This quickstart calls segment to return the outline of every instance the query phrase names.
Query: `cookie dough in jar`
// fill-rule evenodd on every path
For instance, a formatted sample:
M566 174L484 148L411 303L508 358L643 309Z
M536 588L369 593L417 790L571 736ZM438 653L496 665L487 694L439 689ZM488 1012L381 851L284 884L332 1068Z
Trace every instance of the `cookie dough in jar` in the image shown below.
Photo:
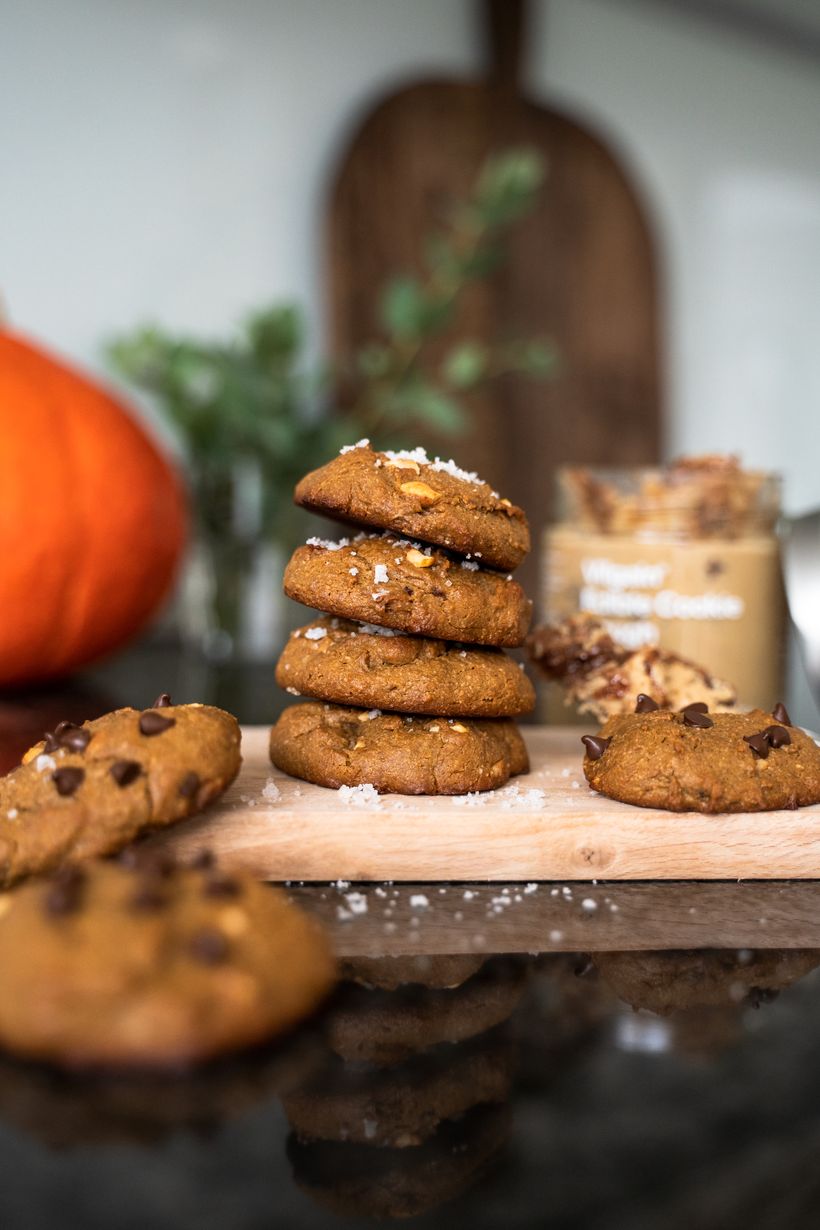
M664 468L610 470L568 466L559 471L558 522L546 532L542 610L550 623L584 610L601 619L614 639L631 648L652 643L696 662L736 686L739 704L770 709L782 692L784 611L777 532L780 509L780 479L774 474L743 469L735 457L712 456L682 459Z

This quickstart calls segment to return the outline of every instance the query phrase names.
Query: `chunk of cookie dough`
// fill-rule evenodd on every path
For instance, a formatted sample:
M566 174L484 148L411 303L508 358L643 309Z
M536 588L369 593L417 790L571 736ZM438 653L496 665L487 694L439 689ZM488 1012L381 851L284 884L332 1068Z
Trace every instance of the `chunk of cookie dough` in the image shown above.
M290 692L336 703L412 713L481 717L511 717L532 711L536 700L533 686L518 664L501 650L467 647L429 638L405 636L381 627L324 617L293 632L276 666L276 682Z
M270 732L270 757L276 767L293 776L330 788L370 785L378 792L417 795L454 795L503 787L510 776L528 771L529 764L525 744L515 724L510 719L453 721L445 718L417 718L306 702L286 709Z
M507 576L479 568L475 561L454 559L444 551L385 534L360 536L335 542L313 539L295 551L285 570L284 587L287 597L334 615L433 638L502 647L521 646L530 623L532 606L520 585Z
M334 982L335 970L329 946L314 920L289 903L283 894L246 876L228 876L213 867L179 869L169 860L142 852L130 864L97 862L65 868L54 880L23 885L0 898L0 1044L14 1054L71 1067L159 1067L192 1063L263 1042L288 1030L317 1007Z
M598 736L585 736L584 771L591 788L614 799L635 805L676 811L725 812L751 812L801 807L820 801L820 749L806 733L788 724L788 716L780 705L774 715L758 709L743 713L707 713L705 704L690 705L679 713L650 707L652 702L642 697L641 712L614 716L605 723Z
M239 727L234 716L215 708L195 704L174 706L165 694L149 710L122 709L79 726L64 722L25 755L23 764L0 780L0 888L29 875L48 872L65 863L118 851L145 831L172 824L198 812L222 793L238 774L241 761Z
M458 468L454 462L428 458L423 448L399 452L376 452L366 440L342 450L341 454L319 469L308 474L296 485L294 502L313 511L355 524L384 529L429 542L479 559L483 565L508 571L520 565L530 548L530 533L525 513L473 474Z

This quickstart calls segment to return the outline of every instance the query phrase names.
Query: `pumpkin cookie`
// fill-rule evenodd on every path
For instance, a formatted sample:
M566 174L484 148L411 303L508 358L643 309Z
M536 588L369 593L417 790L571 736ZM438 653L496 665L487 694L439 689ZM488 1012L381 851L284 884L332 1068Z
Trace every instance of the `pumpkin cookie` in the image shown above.
M400 635L374 625L366 625L324 617L293 632L276 667L276 682L290 692L340 704L444 716L513 717L533 710L536 698L532 684L519 666L501 650L470 648L433 639Z
M748 812L800 807L820 801L820 748L802 731L792 726L782 704L771 715L758 709L743 713L707 713L705 704L694 704L677 713L659 709L646 695L638 700L638 712L609 718L598 736L583 736L587 750L583 770L592 788L621 802L675 811Z
M370 623L408 633L448 640L504 647L521 645L530 623L532 605L517 582L507 576L481 569L475 561L454 559L444 551L388 535L373 534L332 542L313 538L295 551L285 570L284 589L290 598L334 615Z
M239 726L231 714L201 704L174 706L165 694L148 710L122 709L80 726L64 722L25 755L22 765L0 780L0 886L6 886L25 876L50 871L65 863L118 851L146 830L171 824L197 812L222 793L237 775L241 763Z
M457 795L504 786L510 776L528 771L528 757L521 734L511 720L464 720L420 718L312 703L286 708L270 733L270 758L279 769L291 775L330 788L369 786L380 793Z
M131 865L99 862L65 868L54 881L21 886L0 900L0 1045L14 1053L67 1066L164 1066L184 1064L262 1042L291 1028L315 1008L334 982L334 966L327 943L313 921L274 890L247 877L225 876L202 859L200 869L176 869L169 860L132 852Z
M518 566L531 548L529 528L524 511L499 496L488 484L449 461L428 458L423 448L399 452L376 452L366 439L343 449L340 455L319 469L307 474L295 487L294 502L316 512L359 525L390 530L478 558L484 565L508 571Z

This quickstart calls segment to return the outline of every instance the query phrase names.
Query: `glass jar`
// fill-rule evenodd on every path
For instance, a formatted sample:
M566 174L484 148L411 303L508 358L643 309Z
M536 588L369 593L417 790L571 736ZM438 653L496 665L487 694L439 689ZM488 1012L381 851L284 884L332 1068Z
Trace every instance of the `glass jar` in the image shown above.
M612 470L565 466L558 474L558 521L546 532L542 598L545 617L551 623L583 610L599 618L613 637L632 649L649 642L680 655L736 685L739 705L769 708L782 696L784 605L777 534L780 505L780 478L775 474L743 470L733 457L686 458L668 467Z

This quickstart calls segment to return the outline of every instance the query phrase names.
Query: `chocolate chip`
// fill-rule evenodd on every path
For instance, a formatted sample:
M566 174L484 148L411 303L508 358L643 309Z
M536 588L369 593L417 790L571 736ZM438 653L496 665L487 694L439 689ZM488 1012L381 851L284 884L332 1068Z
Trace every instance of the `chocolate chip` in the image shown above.
M194 772L188 772L182 779L178 788L178 794L184 798L189 799L195 796L201 784L201 780L198 774Z
M765 729L764 733L767 738L769 743L772 748L778 748L791 744L791 739L790 734L783 726L777 725L771 725Z
M770 749L769 740L766 731L743 737L752 750L759 758L764 759L768 757Z
M140 886L130 899L128 903L130 909L136 911L154 912L164 909L168 904L168 898L158 884L148 881Z
M716 576L722 574L725 569L724 563L716 559L711 559L706 566L706 574L709 576Z
M164 732L175 724L175 719L165 717L155 710L149 709L141 713L139 720L139 731L145 736L154 736Z
M661 708L656 701L648 695L640 692L637 697L635 709L635 714L642 714L656 711Z
M794 725L783 702L779 702L772 711L772 715L778 723L787 726L792 726Z
M693 702L688 705L683 707L680 711L682 713L686 713L687 711L694 712L698 712L703 714L708 713L708 705L704 702Z
M198 961L207 965L219 964L226 960L229 954L229 942L223 933L214 929L202 929L192 936L189 943L189 953Z
M414 592L412 587L410 586L404 585L403 589L405 593L412 596L413 592Z
M114 763L109 770L110 774L118 786L122 788L126 787L132 783L141 773L141 766L138 762L129 760L119 760Z
M172 875L176 869L175 857L166 851L157 849L149 845L139 844L130 846L123 850L118 857L118 861L127 868L139 874L144 878L153 880L164 879Z
M433 587L431 590L431 594L434 596L441 597L441 598L445 597L445 591L437 587Z
M44 736L44 753L50 753L59 750L60 745L54 733L52 732L47 732Z
M594 761L599 760L609 746L611 739L602 737L585 735L580 738L586 748L588 757Z
M210 870L214 865L215 861L213 853L209 848L203 848L195 854L188 864L191 869L196 870Z
M74 794L84 780L85 772L82 768L68 766L55 770L51 775L58 794L62 797L68 797Z
M153 709L157 709L172 706L172 701L170 695L167 693L161 693L153 703L151 707Z
M706 729L711 728L714 724L713 720L707 715L707 706L701 702L696 703L686 707L682 710L683 724L700 729Z
M230 876L217 874L210 877L203 886L203 892L206 896L217 897L236 897L241 893L241 886L239 881Z
M92 738L91 732L82 727L75 726L66 730L57 736L60 746L76 753L84 752Z
M82 893L86 878L84 871L80 868L70 864L58 872L49 885L44 896L43 905L47 915L60 916L76 912L82 907Z

